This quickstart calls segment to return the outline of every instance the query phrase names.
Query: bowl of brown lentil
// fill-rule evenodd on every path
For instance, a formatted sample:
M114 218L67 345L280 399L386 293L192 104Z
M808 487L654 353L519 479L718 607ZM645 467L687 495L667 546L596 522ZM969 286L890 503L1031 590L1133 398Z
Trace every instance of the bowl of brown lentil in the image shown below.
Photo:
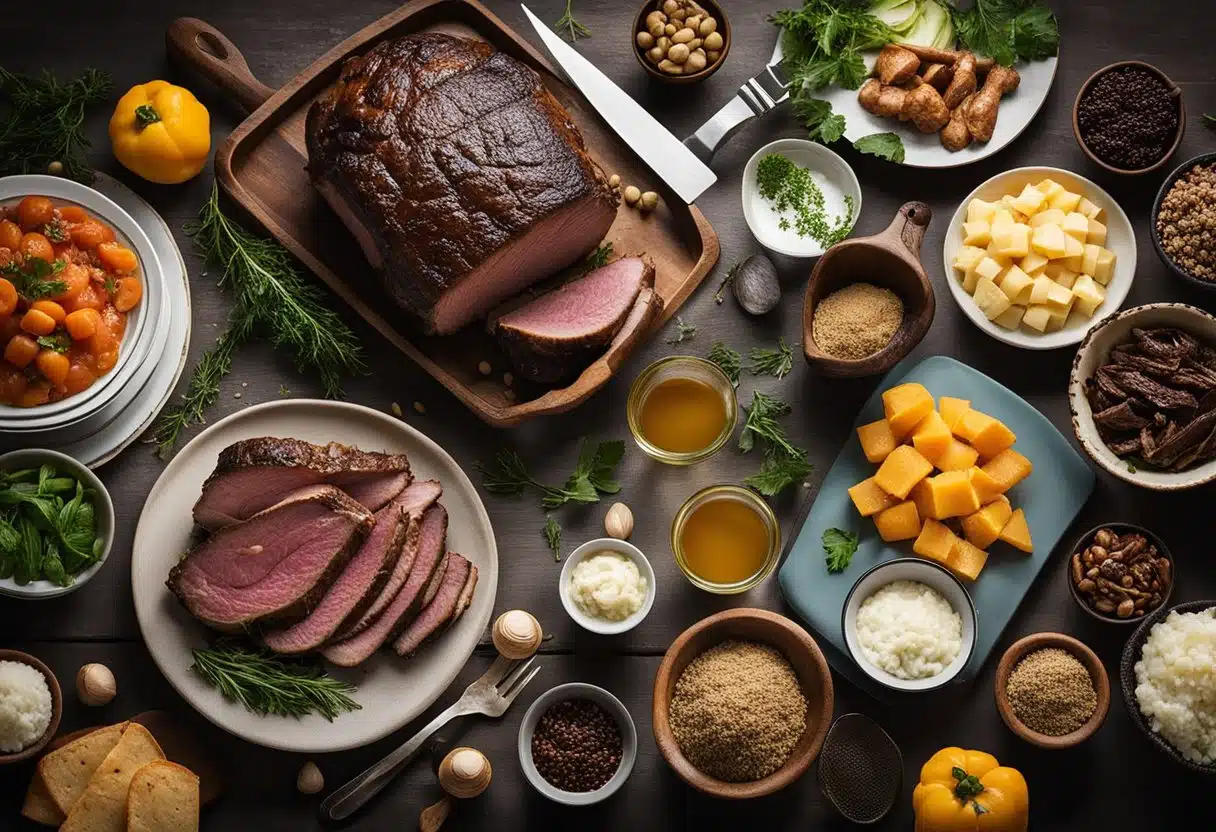
M732 799L748 799L772 794L802 776L819 753L832 720L834 693L829 665L813 638L794 621L764 609L730 609L703 619L684 631L669 647L656 675L652 706L652 722L656 743L667 762L686 783L711 796Z
M1205 290L1216 291L1216 153L1207 153L1188 160L1171 172L1158 191L1152 211L1151 237L1157 254L1173 273L1188 282Z
M1078 144L1090 159L1108 171L1129 175L1139 175L1159 169L1176 152L1185 131L1185 110L1181 90L1164 72L1145 62L1130 60L1111 64L1094 72L1080 88L1073 109L1073 129Z
M1091 737L1104 722L1110 706L1110 685L1108 675L1101 661L1093 651L1075 638L1060 633L1044 632L1027 636L1017 641L1006 650L997 667L995 682L995 699L1001 718L1013 733L1037 747L1053 750L1073 747Z

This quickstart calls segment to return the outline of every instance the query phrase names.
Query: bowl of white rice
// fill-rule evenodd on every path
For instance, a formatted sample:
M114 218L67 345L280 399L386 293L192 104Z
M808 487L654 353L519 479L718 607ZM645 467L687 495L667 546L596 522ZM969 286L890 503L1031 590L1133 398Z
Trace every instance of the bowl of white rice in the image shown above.
M1140 625L1125 647L1120 668L1121 685L1130 717L1155 746L1184 767L1199 773L1216 774L1216 600L1190 602L1154 612Z
M963 584L945 568L921 558L898 558L874 566L859 578L845 600L842 616L843 639L852 658L868 676L888 688L909 693L938 689L957 677L973 654L976 639L977 621L974 605Z
M0 653L0 765L26 760L42 750L57 732L62 710L62 693L56 677L46 665L31 655L19 651L2 649Z

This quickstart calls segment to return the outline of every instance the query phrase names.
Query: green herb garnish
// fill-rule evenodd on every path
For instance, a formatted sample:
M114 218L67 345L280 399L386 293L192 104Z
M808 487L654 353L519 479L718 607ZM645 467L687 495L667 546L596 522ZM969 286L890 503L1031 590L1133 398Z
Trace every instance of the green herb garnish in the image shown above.
M791 107L794 114L808 130L808 139L826 144L840 139L845 132L846 122L843 115L834 113L830 102L822 99L816 99L804 86L797 89L791 97Z
M606 265L613 252L613 245L610 241L600 245L584 259L579 268L578 276L582 276Z
M757 185L760 196L771 202L775 211L782 215L777 225L784 230L793 228L800 237L809 237L827 248L846 237L853 225L853 199L846 195L846 211L829 224L825 209L824 195L812 177L809 170L798 165L780 154L772 153L763 157L757 167ZM788 211L793 213L793 223L785 215Z
M138 125L142 129L154 123L161 121L161 118L155 109L149 104L144 104L136 107L134 113Z
M577 20L572 14L572 0L567 0L564 14L553 26L554 30L565 36L571 43L576 42L579 37L591 37L591 31Z
M694 325L688 324L677 314L675 322L677 332L666 340L666 343L672 345L681 343L686 340L691 340L695 335L698 328Z
M35 340L39 347L59 353L66 353L71 345L71 337L67 334L61 332L39 337Z
M741 370L742 358L740 353L719 341L714 343L706 356L709 361L717 365L731 381L734 387L738 387Z
M789 404L773 396L755 390L751 405L744 407L747 417L738 442L739 449L745 453L750 452L760 440L764 448L764 459L758 472L744 480L745 484L755 489L764 496L774 496L789 486L805 479L813 469L807 458L807 452L789 442L784 429L776 420L790 412Z
M543 535L549 548L554 554L555 562L561 562L561 527L551 516L547 515L545 523L542 530Z
M829 528L822 533L822 543L825 553L825 560L829 573L838 573L844 571L850 564L853 556L858 548L858 534L835 528Z
M97 533L95 511L88 492L76 478L60 474L51 464L42 467L0 472L0 577L12 577L20 586L41 578L63 586L70 585L75 575L97 562L102 553L103 541Z
M542 506L548 509L556 508L569 502L588 504L599 502L600 494L613 494L619 492L620 484L614 479L616 467L624 456L624 442L619 440L601 442L593 447L584 438L580 445L579 459L575 469L562 487L549 486L539 482L530 475L523 461L516 452L509 450L500 451L491 465L475 464L482 475L484 488L493 493L518 494L530 487L542 492Z
M150 439L158 445L158 455L163 459L168 458L182 431L191 425L205 423L205 411L216 403L219 396L221 379L227 375L231 368L232 357L242 337L236 330L230 328L219 336L215 344L203 354L193 371L186 392L180 396L178 401L163 412L157 422Z
M788 487L803 481L811 474L813 467L806 458L806 452L799 449L797 454L789 455L776 446L768 446L765 451L763 461L758 472L744 479L743 483L765 496L772 497L777 495Z
M95 69L87 69L80 77L61 85L49 71L37 77L19 75L0 69L0 109L6 110L6 118L0 122L0 175L46 173L52 162L62 163L64 175L82 182L91 182L95 176L85 161L85 154L90 145L83 128L86 107L105 101L111 86L110 76Z
M64 243L70 238L65 223L60 219L44 225L42 234L52 243Z
M896 163L902 163L905 159L905 149L901 137L893 132L882 132L868 135L860 138L853 143L854 148L860 152L872 155Z
M959 40L967 49L993 59L1004 66L1009 66L1020 60L1029 61L1045 59L1057 55L1059 46L1059 33L1057 21L1050 8L1040 0L975 0L974 6L965 11L950 6L950 11Z
M1216 116L1205 113L1203 113L1201 117L1208 125L1216 127Z
M750 363L748 368L753 375L767 374L781 379L792 370L793 362L793 354L783 338L779 338L778 347L774 349L754 348L749 352Z
M50 263L40 258L27 258L21 263L12 261L0 268L0 275L12 282L19 295L29 301L33 301L55 296L66 291L67 283L57 276L66 266L66 260L59 258Z
M715 302L719 305L723 303L725 290L732 284L742 264L742 261L738 261L728 269L714 293L713 297Z
M329 676L319 663L287 660L263 650L252 650L235 643L219 642L213 648L192 650L194 662L190 669L218 690L227 699L237 702L254 714L287 716L298 718L315 712L331 722L343 712L360 710L361 706L351 698L354 686Z

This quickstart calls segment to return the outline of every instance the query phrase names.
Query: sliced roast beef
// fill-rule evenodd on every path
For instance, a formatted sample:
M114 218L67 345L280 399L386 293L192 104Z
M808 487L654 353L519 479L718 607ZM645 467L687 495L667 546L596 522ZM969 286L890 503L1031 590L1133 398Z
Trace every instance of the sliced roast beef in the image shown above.
M439 481L429 480L414 482L397 497L392 504L410 516L406 542L387 579L368 606L357 616L348 617L332 637L332 641L344 640L367 628L384 610L396 596L408 578L421 543L421 523L423 512L437 500L443 491Z
M257 623L292 623L312 608L335 580L372 527L374 515L336 487L322 484L304 487L246 521L220 529L188 553L171 571L167 584L194 617L219 630L238 631Z
M382 645L394 637L411 622L420 610L425 591L443 558L448 518L446 511L440 504L434 504L424 513L421 525L421 537L418 553L406 583L385 610L363 631L344 641L337 642L323 649L321 654L335 665L346 667L356 666L366 660Z
M398 655L405 656L412 654L417 648L447 625L455 621L470 603L477 579L477 570L463 555L449 554L447 567L440 588L432 600L394 643L393 648Z
M195 522L212 531L246 519L281 500L288 494L302 487L326 482L337 485L373 512L381 508L409 483L411 477L406 455L368 452L337 443L322 446L291 438L261 437L235 442L220 453L216 468L204 483L202 493L193 510Z
M621 258L501 316L491 324L500 345L517 371L524 377L540 383L553 384L569 380L602 354L625 323L640 294L654 285L655 267L648 256Z
M599 165L590 158L576 125L533 70L482 40L422 32L382 42L364 54L347 59L336 83L309 108L305 126L309 173L314 185L358 240L389 296L430 332L447 334L478 318L502 300L569 265L601 241L615 218L617 198Z
M317 605L303 620L288 628L264 633L263 643L273 651L285 654L299 654L317 649L334 635L343 624L356 620L375 598L402 553L410 527L410 514L400 509L395 501L377 512L374 527L352 559ZM414 530L417 538L417 527L415 523Z

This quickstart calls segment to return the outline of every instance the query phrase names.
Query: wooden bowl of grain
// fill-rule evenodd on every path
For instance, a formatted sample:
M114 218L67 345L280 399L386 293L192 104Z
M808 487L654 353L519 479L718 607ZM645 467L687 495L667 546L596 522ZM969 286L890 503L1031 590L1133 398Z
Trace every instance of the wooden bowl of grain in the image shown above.
M861 377L884 373L908 355L926 334L935 314L935 294L920 259L921 244L932 216L931 209L922 202L909 202L902 206L890 226L878 235L845 240L833 246L819 258L810 277L805 294L803 317L803 345L805 358L812 368L828 377ZM887 344L871 354L851 357L829 354L815 339L815 316L820 303L837 290L857 283L866 283L893 291L903 303L903 317ZM852 340L848 333L841 331L844 340ZM849 322L837 322L838 326L847 326Z
M680 634L666 652L655 679L652 706L652 721L656 743L667 762L686 783L709 795L730 799L749 799L774 793L801 777L818 755L832 721L834 702L833 686L829 665L813 638L801 627L789 619L766 610L743 608L724 611L701 620ZM673 731L670 718L671 704L677 682L692 661L706 651L726 641L752 642L772 647L785 657L797 678L799 688L806 702L805 726L784 762L768 775L756 780L733 782L712 776L700 770L685 756Z

